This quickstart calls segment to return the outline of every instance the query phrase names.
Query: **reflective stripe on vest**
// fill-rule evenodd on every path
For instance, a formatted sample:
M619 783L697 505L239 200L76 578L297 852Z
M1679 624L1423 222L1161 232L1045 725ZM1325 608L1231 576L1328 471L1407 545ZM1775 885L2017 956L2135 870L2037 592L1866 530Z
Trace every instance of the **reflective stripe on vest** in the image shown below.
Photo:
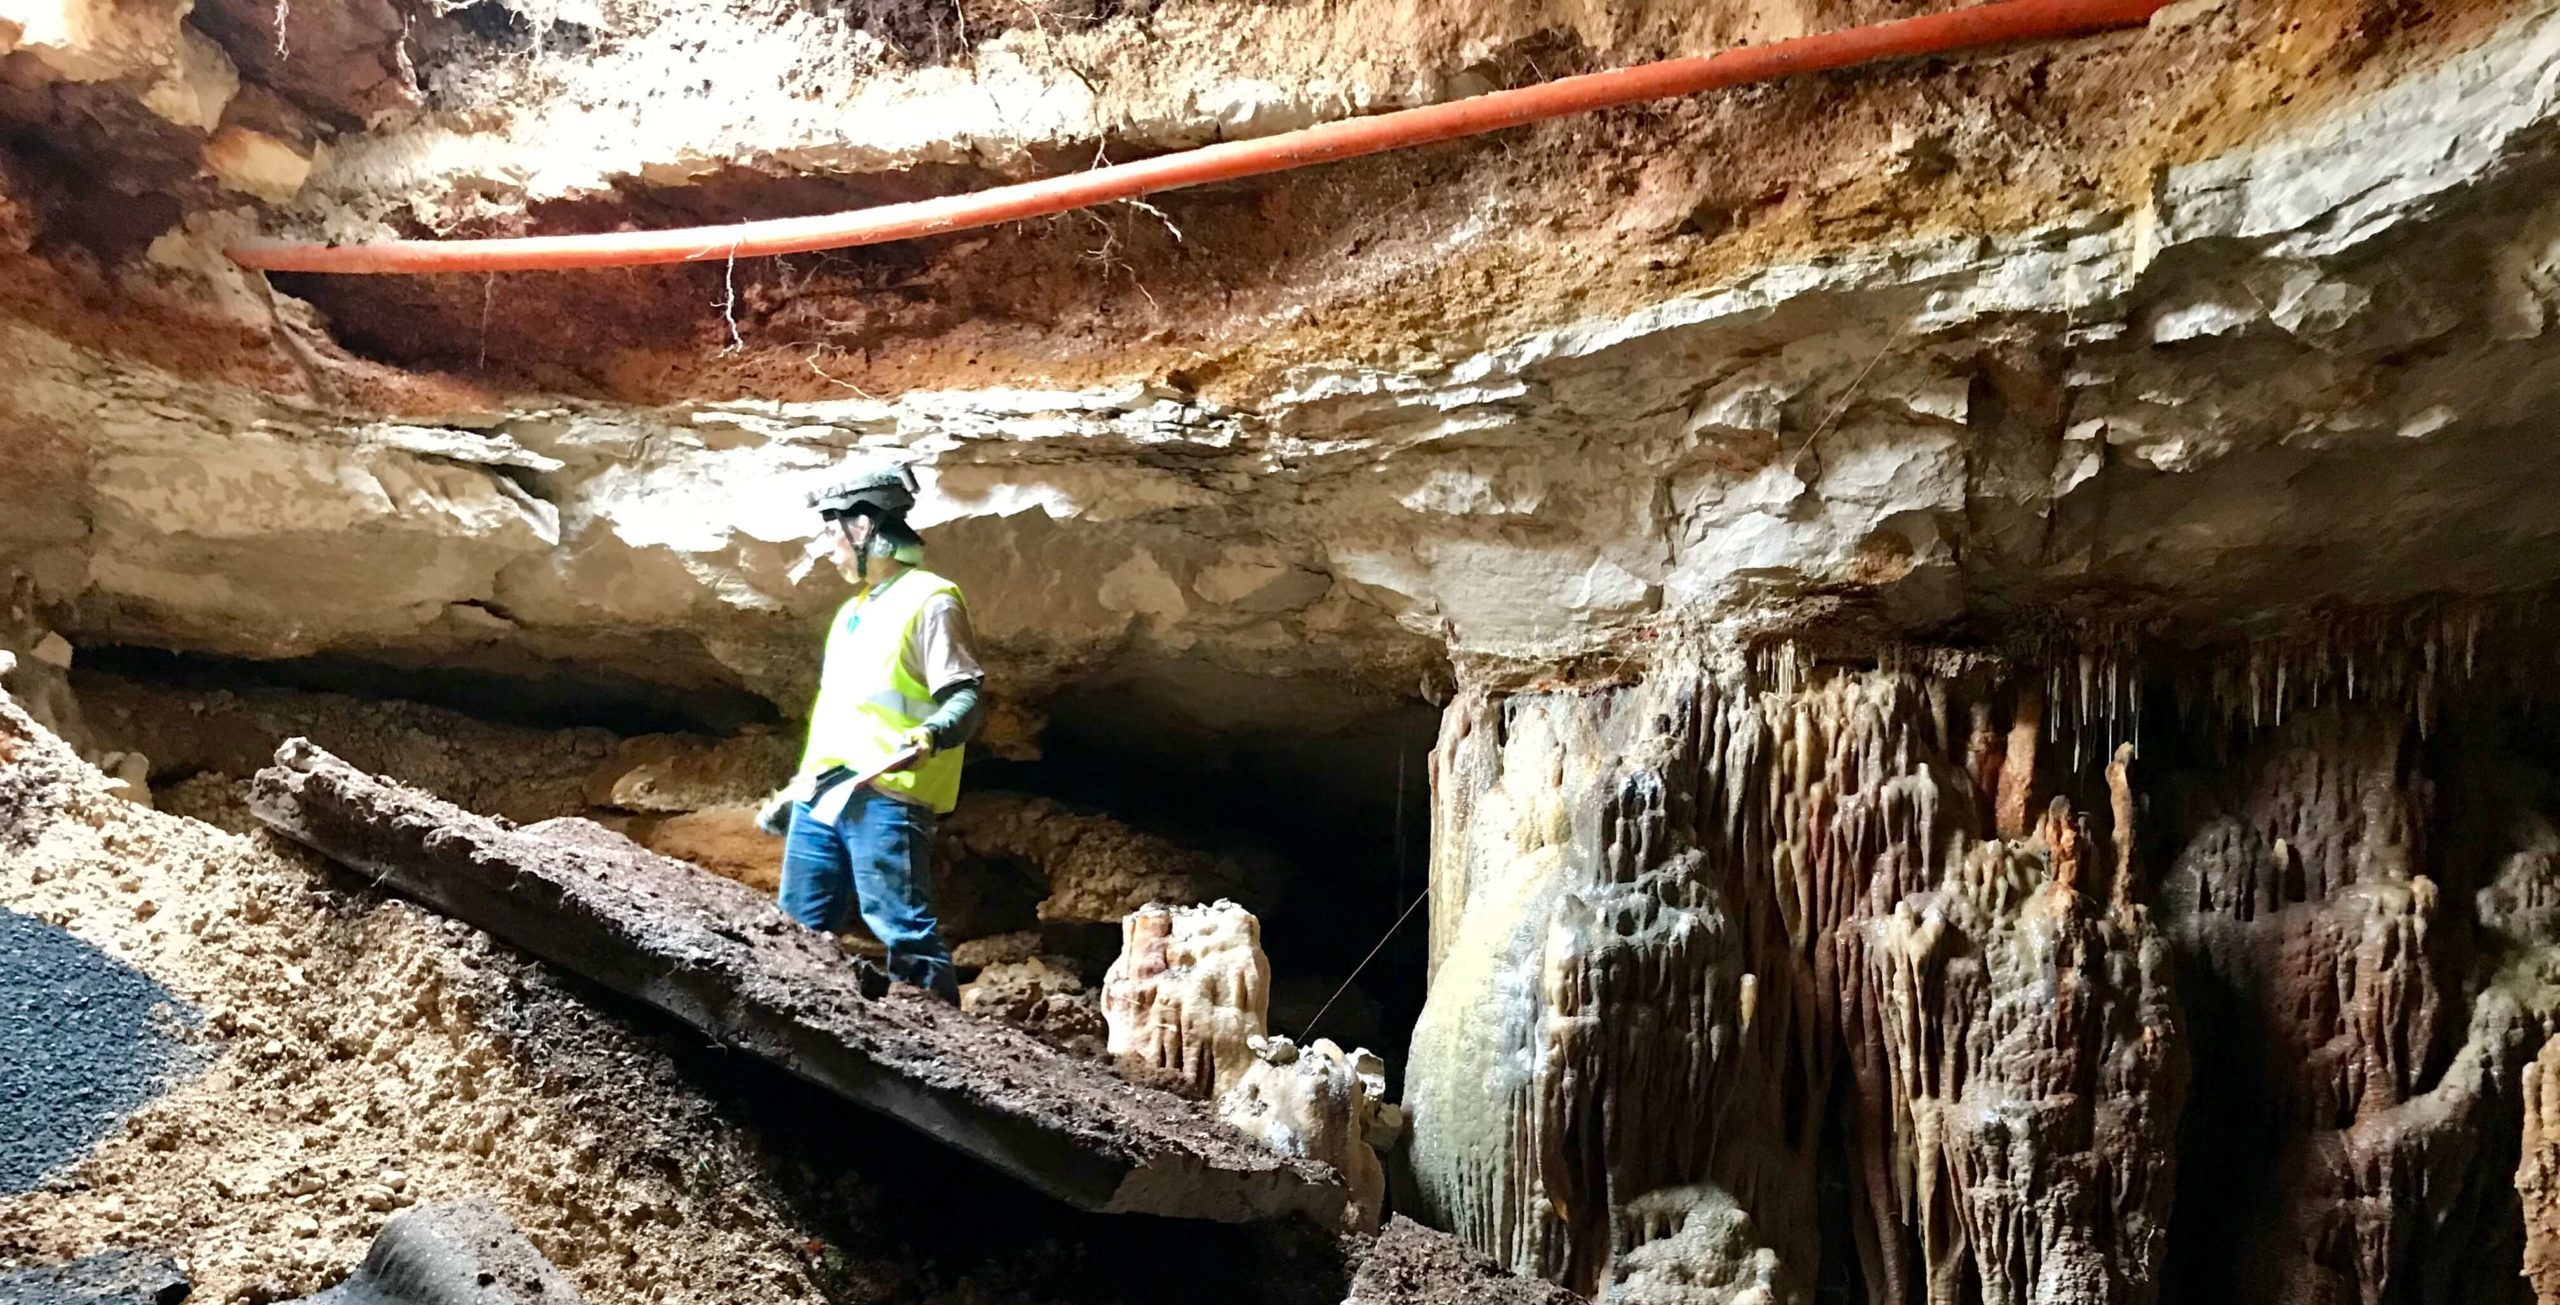
M819 693L812 710L808 744L800 769L804 775L840 765L859 773L873 769L904 748L907 734L922 725L936 709L930 690L906 665L905 651L925 604L939 594L963 601L958 587L947 579L923 570L909 570L890 581L884 589L848 600L837 613L828 637ZM949 812L957 802L963 748L942 749L920 766L881 776L875 783L882 791L940 812Z

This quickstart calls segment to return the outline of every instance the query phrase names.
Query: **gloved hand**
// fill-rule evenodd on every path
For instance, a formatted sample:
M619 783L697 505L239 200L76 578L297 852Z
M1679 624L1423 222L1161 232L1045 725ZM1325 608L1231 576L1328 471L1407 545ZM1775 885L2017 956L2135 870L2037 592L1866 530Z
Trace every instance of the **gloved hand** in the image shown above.
M787 834L791 821L794 798L786 791L776 793L758 810L755 821L759 830L776 837L781 837Z
M937 750L931 729L922 725L908 731L904 737L907 744L915 750L915 756L898 769L911 769L922 764L933 756Z
M777 838L786 835L790 825L793 804L811 801L814 795L816 775L798 775L759 808L756 818L757 828Z

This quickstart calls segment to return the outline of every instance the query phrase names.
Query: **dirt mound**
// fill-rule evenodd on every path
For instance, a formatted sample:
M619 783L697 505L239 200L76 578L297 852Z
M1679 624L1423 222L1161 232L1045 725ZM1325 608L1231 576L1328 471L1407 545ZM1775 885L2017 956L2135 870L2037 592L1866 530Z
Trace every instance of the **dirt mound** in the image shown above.
M1583 1297L1545 1282L1514 1277L1449 1236L1399 1216L1389 1221L1364 1257L1344 1305L1438 1305L1462 1300L1473 1305L1580 1305Z
M27 1193L0 1198L0 1261L66 1261L109 1248L167 1248L179 1258L204 1302L265 1301L310 1293L345 1275L391 1212L415 1203L488 1192L594 1302L814 1301L824 1298L801 1248L816 1236L772 1175L788 1168L680 1078L666 1041L596 1011L556 979L473 931L383 897L266 837L243 837L124 802L0 696L0 904L59 926L147 974L202 1012L203 1072L135 1112L122 1130Z

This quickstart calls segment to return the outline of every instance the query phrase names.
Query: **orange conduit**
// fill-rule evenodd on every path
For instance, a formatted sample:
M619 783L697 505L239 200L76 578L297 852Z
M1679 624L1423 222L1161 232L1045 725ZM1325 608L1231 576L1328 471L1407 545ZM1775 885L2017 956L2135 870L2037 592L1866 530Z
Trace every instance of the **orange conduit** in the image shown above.
M2171 0L2005 0L1970 8L1591 74L1434 105L1370 116L967 194L819 215L662 230L443 241L399 240L343 245L256 239L227 250L237 264L256 270L352 274L482 272L625 266L781 255L886 242L1041 217L1171 189L1220 182L1508 129L1537 121L1638 102L1887 60L2039 39L2058 39L2142 24Z

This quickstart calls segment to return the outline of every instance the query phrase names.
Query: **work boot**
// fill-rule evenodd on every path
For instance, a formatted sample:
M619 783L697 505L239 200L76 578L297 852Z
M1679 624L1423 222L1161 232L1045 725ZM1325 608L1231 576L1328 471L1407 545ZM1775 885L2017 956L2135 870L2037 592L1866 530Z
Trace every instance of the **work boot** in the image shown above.
M901 984L895 984L887 972L877 964L865 957L853 956L848 958L854 970L860 994L866 999L877 1000L884 998L893 986L912 986Z

